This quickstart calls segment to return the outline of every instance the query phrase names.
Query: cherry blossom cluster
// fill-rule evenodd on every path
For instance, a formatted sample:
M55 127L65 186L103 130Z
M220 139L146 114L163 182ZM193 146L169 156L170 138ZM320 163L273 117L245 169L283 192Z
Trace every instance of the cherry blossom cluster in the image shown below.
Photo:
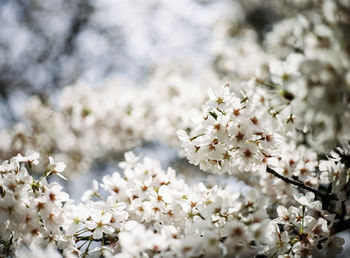
M327 160L321 160L320 162L319 169L321 173L320 178L320 183L328 187L327 192L335 196L334 200L331 202L332 208L336 214L341 214L342 220L350 219L350 211L346 209L349 205L350 187L350 147L349 142L331 152Z
M19 154L9 161L4 161L1 167L1 196L0 200L2 253L8 255L12 253L23 254L23 244L35 251L40 246L49 245L63 251L66 257L83 257L99 253L106 256L115 255L119 257L133 257L148 254L153 256L184 257L198 256L202 254L211 255L224 255L239 254L245 256L263 252L266 243L264 235L270 221L266 211L267 202L257 194L256 190L251 190L244 196L227 188L221 188L217 186L206 186L202 183L192 186L177 178L175 171L170 168L166 171L162 170L158 162L145 158L142 163L131 153L126 153L126 161L120 164L124 171L122 175L117 172L109 176L104 177L100 185L94 180L94 187L82 196L83 203L75 204L56 182L48 183L46 179L52 175L61 175L65 165L50 158L50 164L41 178L35 179L31 174L38 164L39 153L32 152L23 157ZM100 186L108 192L106 198L98 191ZM50 246L46 251L38 251L38 255L42 252L53 252Z
M313 193L309 192L304 195L298 192L294 192L294 199L297 201L298 207L290 206L287 208L284 206L278 206L277 209L278 217L270 224L271 228L268 254L272 256L288 254L297 257L314 257L334 255L336 253L341 252L344 239L336 236L331 236L331 232L334 221L335 214L331 214L327 211L322 209L322 205L320 201L314 201L315 196Z
M279 147L280 155L277 163L274 168L277 173L288 178L295 178L306 185L317 189L321 183L320 176L318 169L319 164L317 155L313 150L302 145L297 145L294 141ZM255 187L261 190L262 193L270 199L275 205L279 203L285 205L290 204L295 202L293 195L293 186L290 184L270 174L263 171L258 176L258 177ZM245 182L250 183L246 179Z
M283 143L283 139L278 130L280 122L277 117L266 115L270 111L262 104L257 106L251 98L242 91L239 96L234 92L230 85L226 84L218 93L209 89L209 100L202 106L203 115L195 121L195 130L189 135L183 131L178 131L178 136L183 143L184 149L189 162L195 165L199 165L201 169L206 170L210 169L214 171L235 173L235 171L257 171L264 170L267 164L274 165L277 161L278 151L278 146Z
M252 187L258 189L273 202L284 204L293 203L292 186L266 171L267 167L273 168L279 174L288 178L294 178L306 185L318 188L320 184L320 174L318 170L319 161L316 152L304 145L299 144L298 135L294 127L295 117L291 112L289 104L284 104L278 96L271 95L254 80L245 85L245 92L238 92L233 86L225 85L220 92L209 91L210 100L202 106L203 116L194 119L194 129L190 135L182 131L178 131L178 136L183 143L184 151L190 163L197 165L202 169L221 174L226 172L232 174ZM255 173L240 173L251 171Z
M85 202L76 206L71 206L71 219L73 223L67 228L67 232L78 242L95 241L102 243L90 252L98 252L115 254L122 250L116 257L139 257L146 254L157 257L196 257L203 255L210 257L214 255L229 256L233 255L248 256L261 253L266 245L265 236L267 227L270 221L266 211L267 203L265 199L260 197L255 190L251 190L244 196L227 188L221 188L217 186L206 186L202 183L192 186L177 178L175 171L170 168L166 171L162 170L158 162L145 158L143 162L138 161L138 157L129 152L126 156L126 161L119 164L124 170L122 175L116 172L110 176L104 177L100 186L109 192L105 200L98 190L99 185L95 180L93 189L86 192L82 198ZM92 201L94 197L98 201ZM79 249L75 251L80 253Z
M59 242L64 243L64 233L61 229L66 222L67 214L65 205L71 202L69 195L62 190L62 186L56 182L48 183L46 179L53 175L60 175L64 168L64 164L60 162L56 162L50 156L50 163L46 170L45 174L37 180L31 175L38 164L39 153L33 152L23 156L19 154L11 159L3 162L0 166L0 224L1 230L0 234L1 244L1 255L8 255L12 252L17 253L25 243L28 247L35 245L46 245L50 244L55 245Z
M145 255L153 257L198 257L202 255L209 257L216 255L231 257L236 256L250 257L259 254L274 256L288 254L298 257L305 255L333 254L341 251L344 240L334 235L339 229L340 218L338 209L332 214L333 207L324 207L324 203L316 199L313 191L303 194L292 188L294 204L276 206L277 215L269 208L267 199L256 190L250 189L243 195L229 187L222 188L215 185L206 185L202 183L190 185L178 177L173 169L163 170L157 161L146 158L142 161L131 152L125 153L125 161L120 163L123 172L105 176L100 184L94 180L93 187L82 195L82 203L75 204L56 182L48 183L46 179L53 175L60 176L65 167L62 162L56 162L50 157L49 165L41 178L35 179L32 175L38 164L39 154L35 152L30 152L23 156L19 154L1 165L1 195L0 201L2 254L8 255L14 253L19 257L51 254L58 257L62 257L55 249L60 250L65 257L82 257L100 255L107 257L141 257ZM338 149L338 162L348 154L347 149ZM323 161L320 166L325 167L323 174L331 171L328 162ZM31 252L23 250L24 245L30 248ZM44 245L50 245L45 251L40 248ZM328 161L332 163L337 158L332 158Z

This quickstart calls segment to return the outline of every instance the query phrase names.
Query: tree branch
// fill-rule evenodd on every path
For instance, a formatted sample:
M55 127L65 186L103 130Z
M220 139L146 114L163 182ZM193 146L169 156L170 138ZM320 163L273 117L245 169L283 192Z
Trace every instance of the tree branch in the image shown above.
M274 170L269 167L267 167L266 171L271 174L286 182L301 188L308 191L312 192L316 195L320 197L323 201L328 202L328 201L331 196L330 196L323 194L319 191L306 185L301 182L294 180L290 178L285 177L281 175Z
M332 232L333 230L332 234L334 234L350 229L350 219L344 221L340 221L340 222L335 224L333 227Z

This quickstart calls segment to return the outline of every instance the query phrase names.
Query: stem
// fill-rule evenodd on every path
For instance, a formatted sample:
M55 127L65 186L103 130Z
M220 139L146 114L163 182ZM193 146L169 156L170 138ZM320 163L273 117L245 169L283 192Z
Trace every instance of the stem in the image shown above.
M272 83L270 83L261 79L257 78L256 77L256 82L258 82L260 84L271 87L272 88L280 88L280 86Z
M304 231L304 224L305 210L305 206L302 206L302 222L300 232L301 233L305 232Z
M88 245L82 257L84 257L85 258L89 251L90 246L91 244L94 240L93 237L92 239L90 235L90 240Z
M204 136L205 134L206 133L201 133L203 134L200 134L191 138L190 137L190 141L192 141L201 136Z
M104 201L106 200L100 195L101 194L96 193L95 192L95 196L99 198Z
M84 233L88 232L90 230L86 228L84 228L80 230L75 233L74 236L76 237L81 234Z
M32 163L28 161L25 166L26 167L28 171L31 176L35 176L33 174L32 167Z
M88 241L86 241L78 247L79 251Z
M12 233L11 236L8 242L6 242L5 247L5 254L9 255L7 256L10 257L11 249L11 248L13 237Z
M46 177L48 173L48 171L47 171L38 179L39 180L35 182L38 183L42 180L42 179Z
M101 242L101 239L93 239L91 240L91 236L77 236L76 238L76 242L87 240L95 241L96 242Z
M312 192L316 195L320 197L321 199L325 201L329 199L332 196L323 194L317 190L308 186L307 186L301 182L294 180L290 178L285 177L281 175L274 170L269 167L267 167L266 171L271 174L286 182L301 188L308 191Z

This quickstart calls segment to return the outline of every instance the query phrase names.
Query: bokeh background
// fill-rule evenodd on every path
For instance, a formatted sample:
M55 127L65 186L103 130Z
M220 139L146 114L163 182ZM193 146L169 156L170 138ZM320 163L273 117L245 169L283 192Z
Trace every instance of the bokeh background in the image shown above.
M169 1L150 0L146 1L138 0L129 1L125 0L114 1L110 0L55 0L51 1L29 0L0 0L0 7L0 93L2 100L2 121L7 122L15 119L13 98L18 99L18 93L37 94L43 97L77 81L85 81L92 85L96 83L121 74L141 86L158 63L169 62L179 65L188 65L194 71L199 71L209 65L212 61L210 50L212 40L211 35L213 24L224 15L228 15L233 2L224 0L206 2L189 0Z

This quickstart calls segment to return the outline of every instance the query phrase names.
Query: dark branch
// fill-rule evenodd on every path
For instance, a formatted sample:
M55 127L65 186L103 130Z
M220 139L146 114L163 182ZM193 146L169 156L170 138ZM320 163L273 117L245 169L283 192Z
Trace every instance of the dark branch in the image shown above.
M339 222L334 225L332 230L332 234L335 234L349 229L350 227L350 219L343 221L341 221Z
M329 199L329 196L326 195L315 189L308 186L307 186L301 182L294 180L290 178L285 177L281 175L274 170L269 167L268 166L266 171L271 174L286 182L301 188L308 191L312 192L317 196L321 198L321 199L325 201Z

